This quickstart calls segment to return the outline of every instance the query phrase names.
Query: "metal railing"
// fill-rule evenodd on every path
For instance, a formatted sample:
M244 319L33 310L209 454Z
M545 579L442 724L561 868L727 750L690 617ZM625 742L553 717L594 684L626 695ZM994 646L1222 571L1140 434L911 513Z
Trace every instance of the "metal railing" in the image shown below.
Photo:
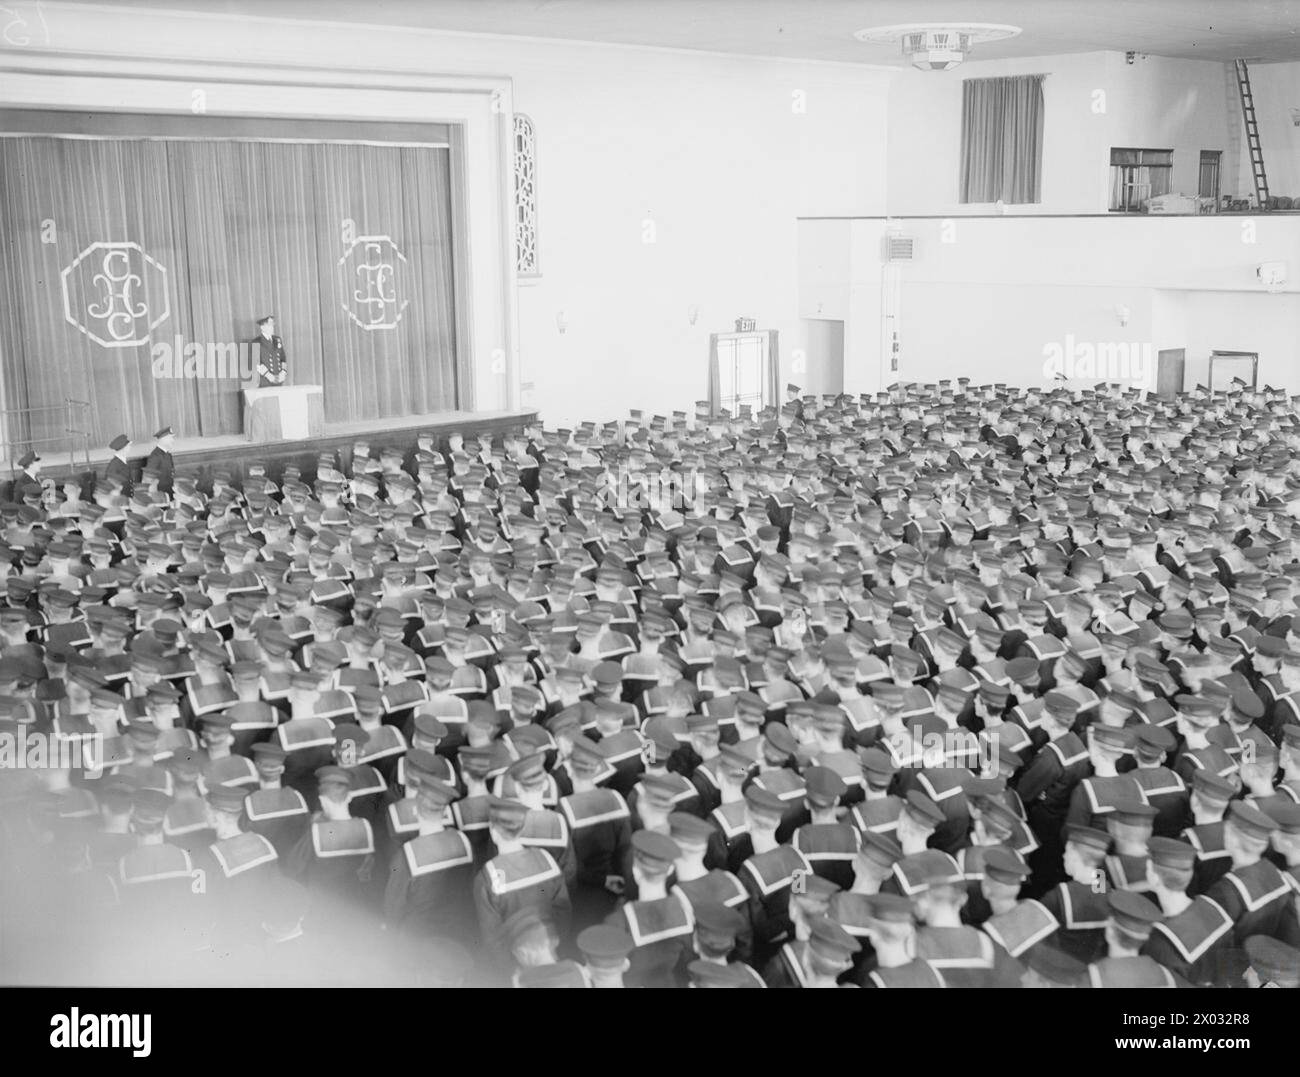
M79 453L85 470L90 468L89 442L90 438L89 402L67 398L60 404L26 408L0 409L0 424L3 428L5 449L11 476L17 472L17 460L27 450L69 453L69 466L75 467ZM15 428L27 431L48 426L52 416L62 413L64 426L61 434L37 438L15 435Z

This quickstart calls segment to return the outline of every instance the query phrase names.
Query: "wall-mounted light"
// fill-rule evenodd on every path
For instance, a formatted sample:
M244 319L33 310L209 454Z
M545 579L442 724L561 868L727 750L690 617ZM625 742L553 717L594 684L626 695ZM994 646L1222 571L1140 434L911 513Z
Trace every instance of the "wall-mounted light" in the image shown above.
M1115 307L1115 313L1121 327L1127 326L1130 318L1130 309L1126 306L1121 304Z
M556 325L559 333L564 334L567 330L569 324L566 312L562 310L556 313Z
M689 306L687 311L689 324L693 326L697 323L699 312L699 306L694 304Z

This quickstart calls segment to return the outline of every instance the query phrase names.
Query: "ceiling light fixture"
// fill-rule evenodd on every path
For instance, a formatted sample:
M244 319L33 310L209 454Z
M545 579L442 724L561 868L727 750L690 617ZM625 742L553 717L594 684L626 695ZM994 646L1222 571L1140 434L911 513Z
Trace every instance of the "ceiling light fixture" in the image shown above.
M1009 25L977 23L914 23L870 28L857 31L853 36L860 41L875 44L900 44L902 53L909 58L913 66L921 70L944 70L953 68L961 64L975 44L1008 39L1022 33L1021 28Z

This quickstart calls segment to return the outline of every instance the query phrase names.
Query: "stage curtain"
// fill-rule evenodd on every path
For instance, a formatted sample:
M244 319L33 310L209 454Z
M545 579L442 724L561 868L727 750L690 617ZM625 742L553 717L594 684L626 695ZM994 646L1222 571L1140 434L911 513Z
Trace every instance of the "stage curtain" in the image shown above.
M135 242L161 260L172 257L173 233L167 207L167 159L165 143L20 138L4 140L0 160L0 228L7 242L0 244L0 270L5 282L0 323L6 409L52 409L34 413L28 425L13 415L5 436L12 442L32 438L38 451L58 451L66 422L61 406L67 398L88 402L96 445L120 430L140 439L154 433L158 415L176 415L178 430L195 410L190 402L195 386L152 380L148 347L110 349L98 345L65 319L62 275L83 249L96 242ZM160 311L184 285L183 276L172 273L165 285L160 276L145 276L132 294L132 303Z
M59 407L65 398L89 401L94 448L120 432L142 441L167 422L184 438L242 432L240 384L232 379L155 377L152 348L157 344L229 345L254 340L257 316L274 313L289 359L290 383L323 385L327 421L370 420L454 409L468 383L467 349L458 348L449 151L435 147L219 140L89 139L20 137L4 139L0 163L0 226L8 242L0 247L0 329L6 409ZM134 305L167 314L140 345L106 348L65 318L64 271L94 243L134 243L167 272L144 273L131 294ZM5 435L12 441L60 438L65 419L58 410L33 416L30 429L10 421Z
M991 203L1000 200L1007 204L1037 203L1041 201L1042 149L1044 111L1041 74L998 78L963 80L961 151L960 203Z

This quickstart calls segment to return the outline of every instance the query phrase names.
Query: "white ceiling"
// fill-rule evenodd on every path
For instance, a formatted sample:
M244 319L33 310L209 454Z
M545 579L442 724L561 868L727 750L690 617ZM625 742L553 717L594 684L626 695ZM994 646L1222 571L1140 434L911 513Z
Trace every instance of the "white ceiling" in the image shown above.
M857 29L888 24L951 19L1019 25L1025 32L1011 40L976 47L972 60L1111 50L1218 61L1242 58L1271 61L1300 60L1300 0L367 0L130 0L130 6L409 27L666 47L766 56L899 65L906 63L895 48L858 43L852 36Z

